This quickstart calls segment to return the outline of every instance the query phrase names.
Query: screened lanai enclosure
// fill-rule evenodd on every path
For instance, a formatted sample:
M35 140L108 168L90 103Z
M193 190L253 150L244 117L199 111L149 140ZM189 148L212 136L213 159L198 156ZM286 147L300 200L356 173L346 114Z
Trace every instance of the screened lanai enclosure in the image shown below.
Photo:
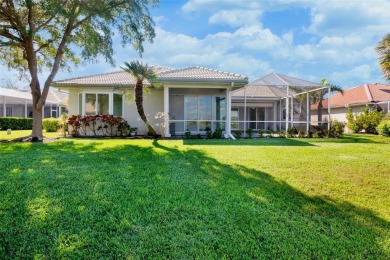
M25 118L32 117L33 109L31 92L23 90L8 89L0 88L0 117L21 117ZM42 110L43 118L55 117L59 117L62 112L67 112L67 95L66 93L50 90L48 95L47 100Z
M172 88L170 90L169 104L170 124L170 134L173 135L182 134L186 132L205 134L208 131L214 131L218 128L225 132L227 113L227 89L194 89Z
M327 129L329 125L330 106L326 107L322 107L322 98L327 97L330 92L330 87L316 83L287 76L275 73L271 73L263 77L251 82L241 89L236 90L231 93L231 131L243 131L244 133L250 129L256 133L259 129L264 131L271 130L276 131L281 130L286 131L290 128L294 127L305 132L315 129Z

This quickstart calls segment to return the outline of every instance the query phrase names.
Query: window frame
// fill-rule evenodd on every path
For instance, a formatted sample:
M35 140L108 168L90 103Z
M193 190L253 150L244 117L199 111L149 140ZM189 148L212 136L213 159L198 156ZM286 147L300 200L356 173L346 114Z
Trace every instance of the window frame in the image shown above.
M86 114L86 108L85 110L86 102L86 95L89 94L94 94L96 98L95 111L95 115L98 115L98 103L99 101L98 96L101 94L108 94L108 114L110 115L114 115L114 94L119 94L122 98L121 111L121 115L115 115L123 117L124 113L124 97L122 93L120 92L100 91L91 91L87 90L89 91L83 91L78 93L78 111L80 115L85 116Z

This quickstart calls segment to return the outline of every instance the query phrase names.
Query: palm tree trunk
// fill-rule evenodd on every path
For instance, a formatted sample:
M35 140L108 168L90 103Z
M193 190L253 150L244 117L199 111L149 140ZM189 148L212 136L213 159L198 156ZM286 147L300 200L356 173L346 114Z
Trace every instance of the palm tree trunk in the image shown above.
M145 115L145 114L143 106L143 86L142 82L137 82L136 86L135 87L135 101L138 113L140 117L145 124L148 130L148 134L155 136L157 135L156 132L152 126L148 121Z

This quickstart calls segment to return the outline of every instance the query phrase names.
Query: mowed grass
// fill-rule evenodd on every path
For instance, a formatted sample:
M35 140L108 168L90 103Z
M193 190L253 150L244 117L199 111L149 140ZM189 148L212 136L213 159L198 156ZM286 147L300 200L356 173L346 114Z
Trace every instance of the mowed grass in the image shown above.
M64 139L50 143L20 143L0 144L0 259L51 259L55 258L76 259L116 259L163 258L186 259L192 258L211 259L291 259L390 259L390 149L389 139L358 135L335 140L327 139L265 139L230 141L226 140L134 140Z
M31 135L32 130L11 130L11 134L8 134L6 130L0 130L0 142L3 141L9 141L18 138L29 136ZM44 131L43 135L45 136L43 137L54 138L61 137L62 135L62 133L58 132L46 132Z

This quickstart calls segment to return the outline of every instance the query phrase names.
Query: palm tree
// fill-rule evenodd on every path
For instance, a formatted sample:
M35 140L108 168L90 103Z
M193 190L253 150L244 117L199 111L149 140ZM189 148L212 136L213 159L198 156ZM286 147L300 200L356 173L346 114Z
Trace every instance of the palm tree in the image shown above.
M323 106L323 102L322 104L325 94L329 93L327 89L321 89L314 92L312 97L315 104L316 103L318 102L318 121L321 122L322 120ZM330 86L330 89L331 93L334 92L338 92L342 94L343 94L343 89L340 87L336 85L334 85L330 83L324 78L322 79L321 79L320 83L325 86Z
M138 61L132 61L129 63L125 61L125 67L120 67L125 71L131 74L136 80L134 91L134 97L138 113L141 118L145 124L148 130L148 134L156 136L156 132L152 125L148 121L144 111L143 102L143 93L146 88L144 85L144 80L149 81L152 86L156 82L157 76L151 67Z
M389 81L390 81L390 33L389 33L379 42L376 48L377 52L378 52L379 56L380 67L383 73L385 78Z

